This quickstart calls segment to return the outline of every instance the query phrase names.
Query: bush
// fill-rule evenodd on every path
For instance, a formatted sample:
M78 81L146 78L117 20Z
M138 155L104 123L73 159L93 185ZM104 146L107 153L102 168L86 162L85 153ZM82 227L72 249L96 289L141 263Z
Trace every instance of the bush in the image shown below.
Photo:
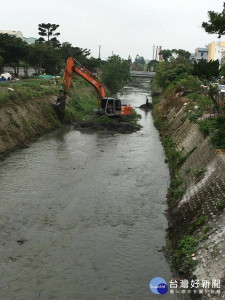
M211 140L214 147L217 148L225 149L225 115L221 115L216 118L216 129L212 134Z
M95 119L94 122L97 123L103 123L108 122L106 123L111 122L113 121L107 116L103 115L104 116L101 116Z
M199 128L202 133L203 133L204 137L206 137L209 135L211 135L211 141L214 147L224 149L225 147L225 115L220 115L214 118L209 118L201 122L200 121Z
M216 118L209 118L207 119L206 119L200 122L199 127L199 129L202 133L205 138L210 134L215 131L216 127Z
M205 96L201 94L196 93L192 93L188 95L187 94L187 98L193 101L197 102L198 106L199 106L200 110L205 110L210 108L214 105L213 104L212 100L208 97Z
M203 174L207 169L203 166L199 168L194 170L194 175L197 179L198 178L202 175L200 174Z
M219 200L218 200L215 206L216 206L216 208L218 211L222 211L225 207L225 201L221 199Z
M190 75L189 75L184 78L177 81L176 84L177 87L183 87L187 90L191 90L195 92L198 92L200 90L201 82L198 77Z
M201 116L202 116L202 112L201 111L197 111L192 113L189 115L189 120L192 122L196 123Z
M179 270L182 273L186 273L192 270L196 266L197 262L198 261L194 261L191 256L192 253L195 252L195 247L197 243L195 239L191 236L190 235L186 235L182 237L178 243L178 246L176 251L174 255L173 256L173 262Z

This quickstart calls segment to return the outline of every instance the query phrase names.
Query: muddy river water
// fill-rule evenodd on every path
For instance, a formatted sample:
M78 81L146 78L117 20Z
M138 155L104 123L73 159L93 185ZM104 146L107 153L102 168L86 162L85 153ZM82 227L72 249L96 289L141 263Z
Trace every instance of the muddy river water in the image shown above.
M29 148L17 151L0 163L0 300L34 300L38 299L75 300L106 300L129 299L136 300L159 299L181 299L175 295L154 295L149 288L149 281L155 277L163 277L168 283L172 278L170 267L161 249L165 244L165 230L167 223L164 213L166 209L166 193L169 183L169 174L159 136L154 126L151 114L136 109L142 116L140 122L143 127L140 131L132 134L115 134L103 132L92 134L82 133L71 128L57 130L31 145ZM149 91L138 88L126 87L120 97L123 102L136 106L143 104Z

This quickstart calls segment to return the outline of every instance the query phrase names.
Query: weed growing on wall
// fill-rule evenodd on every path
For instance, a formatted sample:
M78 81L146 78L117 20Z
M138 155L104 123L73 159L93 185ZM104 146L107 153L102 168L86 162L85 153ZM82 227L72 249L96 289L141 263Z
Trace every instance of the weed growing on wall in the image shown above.
M185 235L179 240L176 252L173 256L172 262L173 262L181 273L185 274L194 269L197 264L197 261L192 259L192 254L195 252L197 243L195 239L191 236L189 235Z

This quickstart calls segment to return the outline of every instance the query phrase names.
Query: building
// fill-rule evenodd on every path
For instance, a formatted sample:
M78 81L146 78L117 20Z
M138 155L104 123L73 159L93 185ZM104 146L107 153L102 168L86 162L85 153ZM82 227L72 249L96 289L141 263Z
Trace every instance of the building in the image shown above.
M25 38L24 36L23 40L26 42L28 42L26 43L30 45L31 44L35 44L35 42L37 39L33 37Z
M191 63L194 63L195 59L195 53L192 53L190 56L189 61L190 59Z
M225 42L220 42L214 43L216 42L213 42L208 45L208 50L207 61L213 60L217 60L218 59L220 63L220 66L223 62L224 58L223 59L225 52Z
M0 33L3 34L7 34L11 36L21 38L23 41L23 35L21 31L16 31L4 30L0 30Z
M194 59L197 63L198 62L202 59L205 60L207 59L208 49L206 48L196 48L195 51L195 55Z
M4 30L0 30L0 34L7 34L13 37L21 38L21 39L29 44L35 44L35 42L37 39L33 37L31 37L27 38L23 37L23 35L21 31L16 31Z

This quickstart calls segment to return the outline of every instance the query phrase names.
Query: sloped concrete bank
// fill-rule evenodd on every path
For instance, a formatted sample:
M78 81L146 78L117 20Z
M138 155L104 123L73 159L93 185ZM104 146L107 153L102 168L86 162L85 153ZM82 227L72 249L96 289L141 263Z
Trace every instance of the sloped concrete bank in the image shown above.
M199 125L190 121L188 117L188 110L190 112L189 99L175 97L166 100L161 98L155 106L153 113L156 125L161 133L162 142L164 144L171 173L171 185L168 192L168 209L167 213L169 225L167 232L168 244L168 249L173 267L178 271L181 279L187 279L189 283L188 287L191 291L191 296L195 299L221 299L225 297L225 213L224 209L225 205L225 152L213 148L210 142L210 137L204 138L198 129Z

